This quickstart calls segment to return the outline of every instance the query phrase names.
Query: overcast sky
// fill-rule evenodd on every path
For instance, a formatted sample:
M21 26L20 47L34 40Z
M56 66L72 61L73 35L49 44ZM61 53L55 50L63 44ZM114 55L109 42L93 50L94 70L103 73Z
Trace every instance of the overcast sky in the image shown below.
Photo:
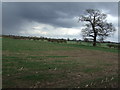
M47 3L49 2L44 3L40 2L3 2L2 5L2 26L3 34L21 35L30 36L39 36L55 38L67 38L74 39L72 38L82 39L81 29L83 25L83 22L79 22L78 24L78 17L83 14L86 9L98 9L107 14L108 17L107 18L108 22L111 22L115 26L117 30L114 35L110 36L112 37L107 38L107 40L114 41L118 42L118 3L116 2L83 2L75 2L77 3L69 2L55 2L57 3L51 2Z

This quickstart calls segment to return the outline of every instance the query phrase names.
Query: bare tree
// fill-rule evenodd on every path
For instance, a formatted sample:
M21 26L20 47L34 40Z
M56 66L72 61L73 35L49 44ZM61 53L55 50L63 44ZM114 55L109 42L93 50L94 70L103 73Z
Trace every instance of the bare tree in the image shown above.
M87 9L85 13L85 15L81 15L79 18L79 21L87 22L85 24L85 28L82 29L83 37L92 37L93 39L93 46L96 46L96 43L98 37L100 40L104 40L107 36L109 36L115 31L116 31L115 27L111 24L113 23L108 23L106 19L107 15L98 10L91 9Z

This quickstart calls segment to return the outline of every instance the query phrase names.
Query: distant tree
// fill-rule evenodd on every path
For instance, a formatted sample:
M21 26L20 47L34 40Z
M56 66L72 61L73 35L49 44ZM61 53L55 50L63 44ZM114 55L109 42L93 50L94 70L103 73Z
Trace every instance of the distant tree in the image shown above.
M85 13L87 13L85 15L81 15L79 18L79 21L87 22L85 24L85 28L82 29L83 38L84 37L92 37L93 39L93 46L97 46L96 45L97 38L100 38L98 39L103 41L106 37L110 36L110 34L111 34L115 31L116 31L115 27L111 24L113 23L108 23L106 19L107 15L98 10L91 9L87 9Z
M68 41L70 41L69 37L67 40Z
M86 38L84 38L84 41L86 42L90 41Z
M74 38L73 41L76 41L76 38Z

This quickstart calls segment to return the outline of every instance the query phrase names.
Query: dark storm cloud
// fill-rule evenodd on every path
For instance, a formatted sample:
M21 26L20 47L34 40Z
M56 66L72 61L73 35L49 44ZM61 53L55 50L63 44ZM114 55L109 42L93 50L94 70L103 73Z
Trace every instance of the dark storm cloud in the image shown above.
M96 2L96 3L91 2L89 3L84 2L86 3L78 2L75 3L71 2L66 2L60 3L62 2L57 3L47 2L48 3L37 2L33 3L35 2L3 2L2 7L3 5L2 9L3 13L2 11L3 21L2 19L3 25L3 33L18 33L18 31L23 25L25 21L31 22L33 21L37 22L51 25L57 27L63 27L67 28L76 27L78 26L77 22L77 20L75 24L72 20L72 19L77 16L81 15L85 9L91 8L96 9L100 9L109 10L111 15L117 16L117 10L115 10L117 3L107 3L109 2L100 3Z

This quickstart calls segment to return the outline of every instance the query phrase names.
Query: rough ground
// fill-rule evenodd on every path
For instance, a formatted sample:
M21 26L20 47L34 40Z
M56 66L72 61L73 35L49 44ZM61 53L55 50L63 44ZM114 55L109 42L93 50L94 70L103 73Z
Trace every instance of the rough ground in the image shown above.
M101 49L103 50L88 49L84 47L80 46L73 46L65 44L52 43L39 41L19 40L10 39L6 38L3 38L3 50L2 54L3 58L3 88L80 88L84 87L89 88L94 87L98 88L102 87L105 88L110 87L114 88L118 87L118 79L117 75L118 71L118 53L114 52L109 52L109 49L104 51L104 48Z

